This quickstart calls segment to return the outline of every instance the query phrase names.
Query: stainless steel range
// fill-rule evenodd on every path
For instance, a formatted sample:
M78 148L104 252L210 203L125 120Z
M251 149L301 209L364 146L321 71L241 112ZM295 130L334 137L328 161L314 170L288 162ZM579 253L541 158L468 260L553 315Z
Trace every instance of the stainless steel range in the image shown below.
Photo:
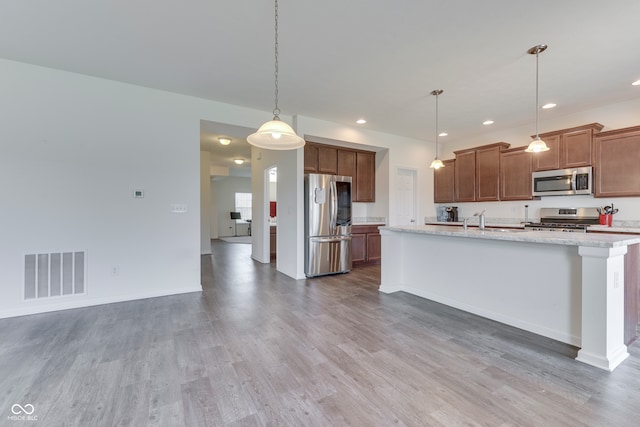
M588 225L594 225L599 223L599 214L597 208L540 208L540 222L536 223L531 223L525 224L525 229L537 231L551 231L574 232L586 232Z

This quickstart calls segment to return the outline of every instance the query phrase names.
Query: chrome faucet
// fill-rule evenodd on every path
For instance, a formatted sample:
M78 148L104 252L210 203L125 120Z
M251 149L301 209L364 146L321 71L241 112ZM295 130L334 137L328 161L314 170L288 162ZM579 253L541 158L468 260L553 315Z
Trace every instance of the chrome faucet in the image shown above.
M482 210L482 211L475 213L474 216L478 216L479 218L479 228L480 230L484 230L485 228L485 218L484 214L486 210Z

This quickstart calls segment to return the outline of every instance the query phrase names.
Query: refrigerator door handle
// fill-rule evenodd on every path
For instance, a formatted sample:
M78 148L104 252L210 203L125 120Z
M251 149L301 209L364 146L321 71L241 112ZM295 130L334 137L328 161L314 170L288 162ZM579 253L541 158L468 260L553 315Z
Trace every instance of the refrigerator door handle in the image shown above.
M331 217L330 222L330 231L332 235L337 234L337 189L336 183L333 177L330 181L330 213Z
M317 237L309 237L310 241L314 242L325 243L338 242L347 240L351 240L351 235L346 235L348 236Z

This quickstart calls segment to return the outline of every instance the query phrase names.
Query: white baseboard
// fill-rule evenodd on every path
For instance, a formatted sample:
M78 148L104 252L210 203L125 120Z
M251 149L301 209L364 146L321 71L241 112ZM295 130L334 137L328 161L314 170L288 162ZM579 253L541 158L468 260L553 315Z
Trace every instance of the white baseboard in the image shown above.
M136 294L114 296L98 298L87 298L84 294L82 299L75 298L72 300L61 302L59 301L47 304L42 304L42 300L31 300L38 305L28 305L32 301L25 302L24 306L7 310L0 311L0 318L6 318L51 312L99 305L122 302L188 293L197 292L202 292L202 285L195 285L197 286L166 289L154 292L147 292Z

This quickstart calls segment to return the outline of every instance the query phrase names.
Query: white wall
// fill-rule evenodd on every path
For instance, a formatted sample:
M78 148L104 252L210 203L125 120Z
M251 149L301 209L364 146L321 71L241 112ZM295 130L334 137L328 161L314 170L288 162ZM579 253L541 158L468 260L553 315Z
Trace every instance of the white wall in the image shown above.
M524 219L524 205L529 204L530 218L538 219L540 207L596 207L614 203L620 212L614 216L614 221L640 221L640 198L618 198L602 199L589 196L552 196L530 201L507 202L453 203L459 207L459 215L465 217L469 216L478 211L486 209L487 220L493 218ZM596 122L604 125L603 131L640 125L640 99L587 110L578 114L568 115L555 115L552 110L541 112L540 133L583 125ZM535 133L535 124L533 116L531 123L523 127L510 129L501 129L462 140L453 140L440 145L441 159L455 158L454 151L466 148L502 141L510 143L512 148L527 145L531 140L530 136ZM435 210L427 216L436 216Z
M417 179L417 213L419 218L435 211L433 207L433 173L428 167L435 154L435 146L431 143L368 130L363 128L349 128L332 123L316 119L298 116L299 134L312 135L334 140L350 142L352 146L362 145L362 149L377 151L376 160L376 203L354 203L353 217L386 217L389 224L394 225L394 219L396 215L394 203L389 202L395 199L395 172L398 167L418 170Z
M277 254L276 263L277 270L291 277L298 279L304 278L303 253L304 253L303 228L303 149L283 151L268 150L252 147L252 156L253 224L254 236L252 248L252 258L267 264L270 260L269 247L269 188L268 169L276 166L278 170L277 193L278 226L276 232L276 250Z
M235 221L230 219L230 212L235 211L235 192L252 193L251 178L237 177L228 176L230 177L222 177L212 181L212 187L215 187L216 198L211 200L212 209L216 210L217 214L219 237L232 236L235 234ZM248 235L248 223L237 223L237 235Z
M200 154L200 215L201 223L200 228L201 254L211 254L211 199L210 166L211 156L209 152L201 151Z
M0 91L2 98L0 105L0 198L3 210L0 232L0 317L5 317L89 305L200 290L200 161L199 136L201 119L218 121L246 127L259 125L269 114L206 100L0 59ZM87 294L31 300L23 300L24 256L31 253L49 253L63 251L87 251ZM170 204L186 205L187 213L170 213ZM133 199L133 189L144 189L144 198Z

